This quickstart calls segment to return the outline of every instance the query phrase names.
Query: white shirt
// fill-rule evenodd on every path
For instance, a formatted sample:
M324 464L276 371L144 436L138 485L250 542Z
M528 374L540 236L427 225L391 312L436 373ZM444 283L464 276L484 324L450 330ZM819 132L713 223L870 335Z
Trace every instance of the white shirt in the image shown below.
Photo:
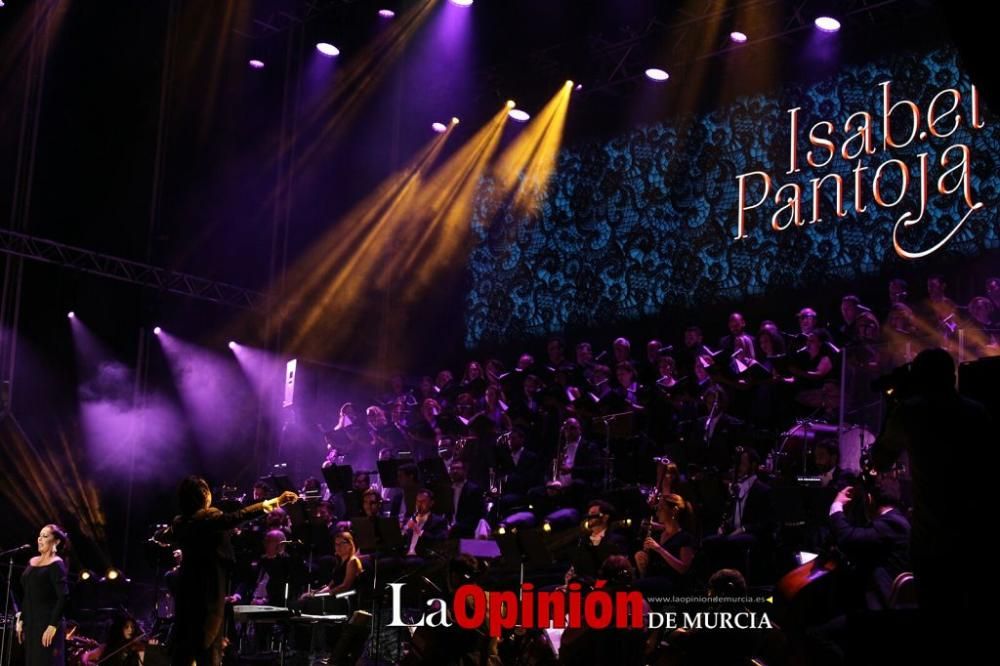
M581 438L571 442L567 442L563 453L563 457L560 463L560 469L565 468L572 470L575 463L575 459L581 440ZM572 472L566 474L560 473L558 480L562 483L564 487L568 486L572 481Z
M429 513L427 514L417 514L414 520L416 527L411 532L411 539L408 552L407 554L411 556L416 555L416 545L423 531L423 527L430 515Z
M606 529L603 529L595 533L591 533L590 538L591 544L594 546L598 546L602 541L606 533Z
M734 515L733 522L734 528L738 528L742 527L742 520L746 499L752 486L757 479L756 475L752 475L739 482L739 495L736 501L736 508Z

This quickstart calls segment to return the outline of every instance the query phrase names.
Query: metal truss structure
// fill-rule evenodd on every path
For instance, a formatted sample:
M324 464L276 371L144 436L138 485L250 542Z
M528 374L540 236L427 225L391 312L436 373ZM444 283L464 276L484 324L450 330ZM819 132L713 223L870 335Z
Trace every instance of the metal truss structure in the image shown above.
M259 292L233 285L104 254L12 231L3 228L0 232L0 252L8 255L59 266L86 273L151 288L158 290L241 309L262 310L265 304L265 295Z

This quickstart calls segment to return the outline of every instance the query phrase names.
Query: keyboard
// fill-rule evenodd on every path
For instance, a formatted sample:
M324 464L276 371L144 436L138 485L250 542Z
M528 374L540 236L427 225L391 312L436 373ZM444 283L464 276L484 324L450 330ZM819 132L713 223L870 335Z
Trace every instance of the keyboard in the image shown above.
M263 605L234 605L233 610L236 621L260 621L284 619L292 617L293 613L289 608Z
M337 624L347 622L349 616L341 614L314 614L302 613L291 619L293 622L308 623L324 623Z

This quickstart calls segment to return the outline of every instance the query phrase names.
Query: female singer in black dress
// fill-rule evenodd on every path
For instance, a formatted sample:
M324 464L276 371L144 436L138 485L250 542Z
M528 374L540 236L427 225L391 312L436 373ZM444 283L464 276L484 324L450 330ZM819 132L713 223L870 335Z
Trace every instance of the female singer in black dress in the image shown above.
M65 552L69 543L66 533L56 525L50 524L42 528L37 539L39 555L31 559L22 576L23 599L21 612L16 623L17 640L24 643L25 666L53 666L65 664L63 613L66 605L67 593L67 567L58 553Z

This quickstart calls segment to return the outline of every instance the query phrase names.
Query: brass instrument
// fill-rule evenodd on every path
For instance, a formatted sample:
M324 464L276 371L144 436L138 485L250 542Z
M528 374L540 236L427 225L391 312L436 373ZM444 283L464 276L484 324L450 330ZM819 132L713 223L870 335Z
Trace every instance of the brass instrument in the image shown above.
M554 482L559 480L559 474L560 468L565 452L565 448L566 444L564 428L561 428L559 433L558 444L555 457L552 466L552 475L550 480Z
M500 474L495 467L491 467L489 471L490 477L489 495L494 498L499 498L503 492L504 480L507 474ZM504 448L510 455L510 443L511 431L507 430L499 435L496 440L497 446Z

